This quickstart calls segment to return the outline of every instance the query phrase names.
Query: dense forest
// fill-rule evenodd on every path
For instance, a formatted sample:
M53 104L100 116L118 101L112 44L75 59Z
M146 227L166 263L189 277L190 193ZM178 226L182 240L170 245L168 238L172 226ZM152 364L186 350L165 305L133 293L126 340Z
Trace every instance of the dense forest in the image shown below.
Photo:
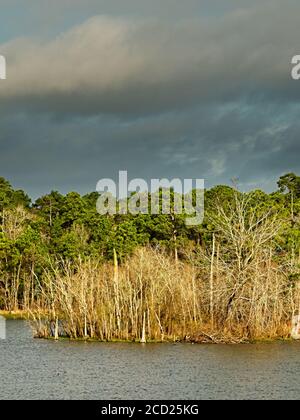
M169 214L100 216L96 211L97 192L82 196L74 192L63 195L55 191L32 202L25 192L13 188L7 180L0 177L0 309L8 311L25 311L34 323L36 335L41 337L60 336L106 340L176 340L230 342L264 338L289 337L291 317L299 312L300 299L300 177L291 173L281 177L278 182L278 190L270 194L257 190L242 194L236 187L218 186L205 191L205 220L201 226L186 226L184 215Z

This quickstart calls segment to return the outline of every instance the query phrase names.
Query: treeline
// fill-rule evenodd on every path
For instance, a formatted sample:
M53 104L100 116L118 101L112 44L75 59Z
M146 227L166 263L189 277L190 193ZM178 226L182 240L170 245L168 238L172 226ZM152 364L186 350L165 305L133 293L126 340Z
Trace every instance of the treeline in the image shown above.
M291 318L299 309L300 197L300 177L289 173L278 180L278 190L270 194L257 190L246 194L227 186L217 186L205 192L205 220L201 226L186 227L184 215L130 215L100 216L96 210L97 192L83 196L73 192L63 196L55 191L32 202L23 191L14 190L7 180L0 177L0 308L9 311L25 310L35 316L37 332L40 336L65 335L73 338L86 337L107 340L119 339L134 340L188 339L193 340L231 341L264 337L288 336Z

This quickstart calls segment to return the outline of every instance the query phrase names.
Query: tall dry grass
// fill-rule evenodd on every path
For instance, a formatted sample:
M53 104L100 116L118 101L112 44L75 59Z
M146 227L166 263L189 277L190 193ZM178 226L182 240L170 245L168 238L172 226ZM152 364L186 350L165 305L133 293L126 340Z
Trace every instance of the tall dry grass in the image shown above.
M188 264L175 264L172 258L151 249L141 249L122 266L107 264L100 265L92 260L83 262L79 260L75 266L63 262L63 268L54 268L46 273L45 279L40 291L39 306L47 320L48 327L46 334L53 334L54 325L58 319L61 332L71 338L85 337L96 338L102 340L149 340L182 339L188 331L196 331L196 325L200 322L201 314L199 281L197 286L196 272L193 267ZM45 323L38 321L44 331Z

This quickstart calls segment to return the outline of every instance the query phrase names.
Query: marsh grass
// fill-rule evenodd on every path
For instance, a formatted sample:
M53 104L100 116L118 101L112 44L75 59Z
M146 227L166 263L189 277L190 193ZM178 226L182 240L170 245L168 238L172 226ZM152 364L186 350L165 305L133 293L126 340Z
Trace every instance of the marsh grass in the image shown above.
M213 305L211 305L211 295L210 272L203 266L197 267L188 262L181 262L176 265L171 257L150 249L140 249L136 254L119 267L117 277L114 268L111 264L99 265L96 261L78 262L75 267L65 263L62 268L47 272L46 278L39 304L41 317L33 316L36 333L39 337L61 337L95 339L103 341L157 341L226 342L234 343L252 340L269 339L289 336L292 311L298 298L294 288L287 286L286 279L280 268L269 263L255 265L255 271L249 273L248 281L240 285L230 271L216 267L214 274ZM213 322L211 312L212 306L214 311Z

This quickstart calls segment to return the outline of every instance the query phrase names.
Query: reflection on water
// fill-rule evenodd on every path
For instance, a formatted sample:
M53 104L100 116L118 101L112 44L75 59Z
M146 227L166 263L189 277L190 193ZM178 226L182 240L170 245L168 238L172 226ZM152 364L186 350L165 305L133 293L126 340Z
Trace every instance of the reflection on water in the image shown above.
M263 399L300 399L300 343L283 343L227 346L223 345L159 344L142 345L138 344L68 342L57 342L32 339L30 328L24 321L7 321L7 341L0 340L0 399L7 399L231 399Z

